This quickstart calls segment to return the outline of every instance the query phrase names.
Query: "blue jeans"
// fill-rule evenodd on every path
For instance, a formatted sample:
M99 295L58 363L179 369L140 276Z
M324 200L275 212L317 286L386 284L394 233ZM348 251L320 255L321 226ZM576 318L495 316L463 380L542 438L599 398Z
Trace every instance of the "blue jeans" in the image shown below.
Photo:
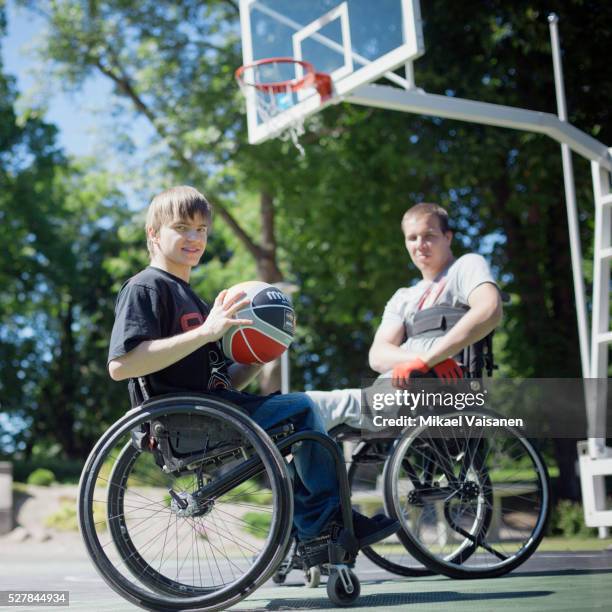
M304 441L293 446L292 452L294 459L294 525L301 540L318 537L339 509L339 489L334 460L328 451L319 443L312 441ZM266 430L284 422L292 422L296 432L311 431L326 433L325 427L312 401L304 393L276 394L268 396L261 396L235 391L220 390L212 393L244 408L254 421Z

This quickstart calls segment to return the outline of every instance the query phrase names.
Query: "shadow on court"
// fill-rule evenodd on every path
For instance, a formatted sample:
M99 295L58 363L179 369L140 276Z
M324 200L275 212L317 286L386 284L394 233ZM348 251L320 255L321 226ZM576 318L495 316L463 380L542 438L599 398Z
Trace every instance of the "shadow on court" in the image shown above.
M516 577L537 577L554 576L558 577L565 576L599 575L612 574L612 569L569 569L565 570L554 570L530 571L526 572L516 571L512 572L512 574L498 578L498 581L500 579Z
M541 597L547 597L555 593L551 591L533 591L522 593L504 591L496 593L463 593L452 591L391 593L363 595L355 602L351 604L351 608L386 609L399 606L436 603L438 604L494 601L502 599L507 600ZM269 602L265 606L253 608L231 608L236 612L278 611L282 610L325 609L329 608L331 602L325 597L313 597L306 599L287 599L279 598Z

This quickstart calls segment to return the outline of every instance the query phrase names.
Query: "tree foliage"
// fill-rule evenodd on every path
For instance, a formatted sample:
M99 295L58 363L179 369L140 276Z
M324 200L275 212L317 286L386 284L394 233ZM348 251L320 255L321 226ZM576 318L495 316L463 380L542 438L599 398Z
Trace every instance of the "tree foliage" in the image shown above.
M293 388L356 385L367 371L367 350L385 303L397 288L415 281L398 229L404 209L423 199L447 205L454 223L456 253L473 250L484 252L511 298L500 337L498 357L509 376L579 376L576 324L559 146L543 136L473 124L341 104L329 108L308 123L303 158L287 143L275 141L254 147L247 144L242 106L232 72L241 63L237 4L229 0L210 1L51 0L24 3L45 15L50 30L41 48L46 70L66 88L79 88L90 75L101 75L113 82L116 96L109 104L120 119L145 117L154 131L148 156L161 178L198 185L210 196L217 210L216 229L206 264L193 275L196 286L207 297L222 287L255 275L271 281L287 278L301 287L296 297L300 333L294 349ZM436 0L422 3L427 53L415 63L416 83L428 92L555 113L553 76L546 14L553 9L559 14L570 122L605 143L612 141L609 102L612 84L605 79L612 7L607 3L593 0L503 2L499 0L456 2ZM103 245L102 285L112 296L122 280L146 263L140 218L128 223L119 205L109 224L110 242ZM593 210L589 163L574 157L586 271L592 254ZM105 197L77 199L86 174L77 173L72 189L60 188L72 175L66 169L61 180L52 172L55 193L70 193L87 226L93 227ZM37 136L41 163L53 150L52 127L32 123L30 138ZM62 262L61 277L87 278L62 252L47 255ZM97 301L104 312L96 322L101 337L109 332L113 300ZM41 264L12 243L4 256L22 260L23 269ZM30 159L19 146L1 146L11 164ZM66 205L61 196L42 211L47 221ZM47 248L64 248L54 233ZM28 277L7 279L7 283L28 283ZM59 320L65 301L54 304ZM113 188L101 189L113 203ZM1 227L0 231L18 236L18 230ZM32 340L21 338L25 355ZM6 206L20 207L12 194Z
M120 412L119 392L109 387L105 366L107 345L106 335L113 311L112 277L106 270L106 261L120 246L117 229L128 217L123 198L108 176L86 162L71 162L65 158L55 142L57 128L32 115L22 119L17 117L14 108L17 93L12 79L3 74L0 65L0 238L4 246L0 255L0 405L4 418L0 425L0 450L18 448L30 453L38 448L60 448L62 454L74 457L83 456L99 433L100 425L111 422Z

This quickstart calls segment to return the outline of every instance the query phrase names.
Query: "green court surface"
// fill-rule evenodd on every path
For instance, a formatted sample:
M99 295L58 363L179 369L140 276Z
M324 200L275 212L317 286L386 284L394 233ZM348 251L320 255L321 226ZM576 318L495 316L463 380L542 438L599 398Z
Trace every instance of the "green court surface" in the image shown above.
M582 570L548 571L525 573L519 572L503 578L484 580L456 581L439 577L419 579L362 579L361 596L353 607L362 610L410 610L416 612L423 610L449 611L512 610L544 612L548 610L563 611L609 610L612 599L612 569L587 572ZM308 610L339 610L329 603L323 583L317 590L299 586L265 587L231 610L237 611Z
M522 566L507 576L495 579L459 581L437 576L426 578L405 578L386 573L360 554L355 571L361 580L361 596L350 609L418 612L427 610L473 612L507 610L525 612L610 610L612 601L612 550L571 552L537 552ZM77 533L47 542L30 542L16 543L0 537L0 590L60 590L69 592L70 605L64 610L90 612L128 612L140 609L111 590L97 573L84 550ZM249 597L232 608L234 612L257 612L303 610L339 610L326 597L325 576L317 589L305 588L301 571L293 571L288 575L286 584L278 586L269 581ZM63 608L49 607L20 607L19 610L57 610Z

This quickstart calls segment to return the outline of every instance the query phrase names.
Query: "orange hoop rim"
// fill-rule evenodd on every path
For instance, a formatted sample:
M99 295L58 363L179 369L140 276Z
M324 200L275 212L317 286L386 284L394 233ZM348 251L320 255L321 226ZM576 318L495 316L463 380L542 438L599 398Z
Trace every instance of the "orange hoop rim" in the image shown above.
M235 77L241 87L253 87L257 90L265 93L276 94L290 92L297 92L304 88L315 86L322 100L327 99L331 96L331 77L326 73L315 73L314 66L309 62L289 57L274 57L261 59L249 64L241 66L235 71ZM256 81L249 82L244 79L244 75L247 70L271 63L298 64L304 69L304 76L298 79L290 79L282 81L270 82L265 83Z

